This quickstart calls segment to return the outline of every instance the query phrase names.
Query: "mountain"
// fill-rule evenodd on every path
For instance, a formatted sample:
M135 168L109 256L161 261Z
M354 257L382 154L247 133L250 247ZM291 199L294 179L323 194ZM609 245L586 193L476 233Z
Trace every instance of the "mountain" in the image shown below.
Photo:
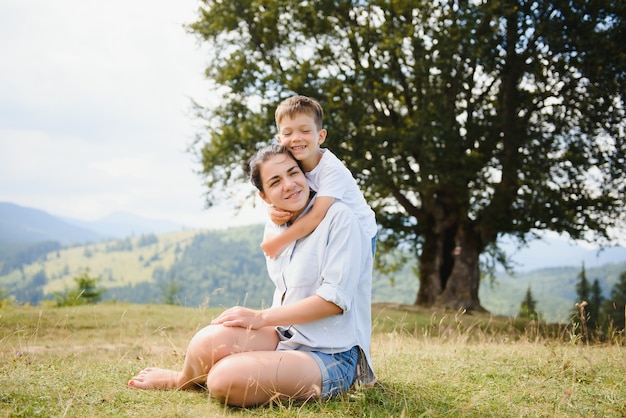
M84 221L66 218L66 222L94 231L105 237L114 238L123 238L146 234L162 234L181 230L182 226L171 221L163 220L146 219L126 212L115 212L107 216L94 221Z
M618 263L626 261L626 248L622 246L614 246L601 249L587 244L577 245L560 236L547 236L542 239L530 242L527 247L518 250L511 240L504 240L500 245L510 256L516 271L520 272L548 268L571 266L578 268L584 263L586 267L596 267L611 263Z
M75 225L73 225L59 218L49 214L41 210L20 206L9 202L0 202L0 244L27 243L31 243L47 241L57 241L63 244L73 244L83 242L99 241L102 237L99 234L91 230Z
M79 220L55 216L41 210L20 206L7 202L0 202L0 245L11 243L30 243L46 241L56 241L64 245L97 241L110 238L118 239L149 234L160 234L181 231L184 227L171 221L148 219L124 212L117 212L94 221ZM571 266L578 268L584 263L586 267L600 266L609 263L618 263L626 261L626 248L619 246L599 250L588 245L576 245L559 236L546 234L543 240L536 240L529 242L528 246L518 250L513 241L505 240L499 245L511 256L516 272L526 272L538 269Z
M504 273L499 273L494 282L484 281L480 284L479 295L482 305L489 311L500 315L513 316L518 314L522 301L529 287L537 305L537 310L544 320L551 322L568 321L573 311L575 302L579 302L575 285L580 281L581 265L576 266L543 268L511 275ZM588 268L585 264L586 276L590 283L597 279L599 283L604 298L608 298L612 289L617 283L621 274L626 271L626 259L618 263L609 263Z
M88 271L90 276L98 278L101 286L107 289L104 298L135 303L160 303L167 298L188 306L228 306L236 304L252 307L265 306L271 298L272 287L266 276L265 261L259 248L264 226L259 224L221 230L180 230L166 234L134 236L123 239L102 240L83 245L62 248L58 243L16 244L0 249L0 294L5 290L20 303L36 304L74 286L74 279ZM542 318L550 322L567 321L577 296L576 285L581 268L579 255L573 255L568 266L543 268L526 271L518 270L516 274L497 273L494 281L482 280L479 290L481 304L494 315L516 315L527 290L531 288ZM419 284L414 272L415 259L393 274L374 273L372 289L372 302L410 304L415 302ZM626 271L626 257L618 263L610 263L599 266L585 265L587 277L591 281L598 279L604 296L608 297L622 272ZM584 249L580 254L595 257L595 250ZM559 252L558 244L547 254ZM557 263L567 259L555 257Z
M22 206L8 202L0 202L0 244L34 243L48 241L55 241L65 245L99 241L112 238L122 238L147 234L161 234L181 230L182 226L170 221L148 219L124 212L116 212L94 221L85 221L52 215L42 210Z

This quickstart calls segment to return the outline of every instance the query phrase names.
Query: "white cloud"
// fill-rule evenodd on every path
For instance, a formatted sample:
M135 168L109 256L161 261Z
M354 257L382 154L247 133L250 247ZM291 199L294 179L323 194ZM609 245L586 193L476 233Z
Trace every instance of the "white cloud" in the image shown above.
M158 127L182 129L190 123L183 113L189 106L189 96L206 94L202 89L207 87L202 80L202 55L192 36L185 32L182 25L193 20L197 2L193 1L120 1L98 2L79 0L63 0L51 2L21 1L11 0L0 7L3 17L0 22L9 26L11 31L2 31L4 41L0 43L0 53L3 57L3 64L0 68L2 102L12 101L14 123L29 124L68 133L91 131L89 137L111 140L107 135L143 131L151 126L145 123L150 118L155 131ZM23 113L30 113L31 118L25 119Z
M201 179L194 173L198 168L191 155L185 151L199 125L190 115L191 99L210 105L211 93L203 75L203 54L194 37L186 32L182 25L194 21L200 3L196 0L160 1L145 0L97 2L92 0L5 0L0 5L0 56L4 57L0 70L0 199L45 210L54 214L91 220L118 210L143 216L211 227L242 220L233 216L231 206L205 211ZM251 210L246 219L263 219L264 213Z

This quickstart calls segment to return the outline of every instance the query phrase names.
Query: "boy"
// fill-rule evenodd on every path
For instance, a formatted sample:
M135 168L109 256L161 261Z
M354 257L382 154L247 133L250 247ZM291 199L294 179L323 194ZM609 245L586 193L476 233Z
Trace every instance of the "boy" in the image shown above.
M276 109L275 119L278 130L277 141L285 146L301 164L309 184L318 194L311 211L295 222L281 233L272 237L266 237L261 246L267 257L274 258L289 244L311 233L319 224L335 199L342 201L353 210L366 234L372 238L372 250L374 254L377 229L374 213L365 200L352 174L330 150L319 148L326 138L327 132L323 127L323 109L317 101L305 96L293 96L283 101ZM278 225L284 224L292 214L273 208L270 213L271 220Z

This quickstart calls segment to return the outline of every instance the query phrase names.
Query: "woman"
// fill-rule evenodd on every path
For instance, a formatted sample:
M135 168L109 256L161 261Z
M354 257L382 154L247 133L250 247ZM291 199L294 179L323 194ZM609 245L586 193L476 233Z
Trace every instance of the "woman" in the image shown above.
M349 209L339 201L332 205L323 221L310 235L293 243L276 258L267 260L268 272L276 287L272 307L263 311L237 307L228 309L190 340L182 372L148 367L128 382L130 387L146 389L189 388L205 385L212 397L232 406L262 405L277 399L306 399L331 396L349 389L356 382L369 385L375 381L370 357L372 256L368 238ZM249 176L264 201L281 209L294 212L291 222L311 209L314 199L299 164L283 146L271 145L257 152L249 162ZM268 221L265 234L277 233L277 227Z

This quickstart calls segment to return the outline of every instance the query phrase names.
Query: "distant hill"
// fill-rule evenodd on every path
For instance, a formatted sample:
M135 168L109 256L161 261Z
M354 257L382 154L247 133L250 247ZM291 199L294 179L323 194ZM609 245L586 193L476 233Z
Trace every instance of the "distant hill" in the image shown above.
M20 206L7 202L0 202L0 245L16 243L31 243L53 241L66 245L99 241L105 239L119 239L149 234L162 234L184 230L183 226L167 220L148 219L124 212L116 212L94 221L79 220L53 215L41 210ZM617 246L600 250L581 245L576 245L560 237L547 236L544 240L532 240L527 247L518 250L510 240L504 240L500 245L511 257L518 272L525 272L545 268L574 266L578 269L584 262L587 267L600 266L609 263L618 263L626 261L626 248ZM0 247L0 259L2 250Z
M74 221L53 216L43 211L0 201L0 291L5 290L22 303L36 303L74 285L73 279L86 271L100 279L100 284L108 289L105 298L138 303L160 303L169 291L184 305L228 306L236 303L254 307L269 302L271 288L259 244L262 236L262 224L216 231L184 230L173 222L146 220L132 215L119 213L95 222ZM515 315L529 285L543 318L549 321L567 320L576 297L575 284L583 262L590 281L598 278L606 297L626 266L626 248L614 247L603 251L574 245L562 239L548 238L544 241L532 241L529 247L515 253L513 246L504 247L518 264L514 277L498 271L496 283L482 282L480 288L480 301L492 314ZM419 283L413 272L414 261L390 276L375 273L373 288L373 302L414 304Z
M519 313L520 305L529 287L534 298L537 302L537 309L543 319L552 322L567 322L570 318L576 302L581 302L577 299L576 286L582 266L555 267L519 272L513 276L503 273L499 273L494 284L484 280L480 285L479 294L481 304L488 310L499 315L514 316ZM586 277L591 282L598 278L605 299L610 296L610 292L617 282L621 273L626 271L626 260L619 263L610 263L599 266L589 267L585 264Z
M226 306L240 304L251 307L267 306L271 298L272 287L265 269L265 263L259 245L262 235L262 224L216 231L186 230L171 233L110 240L64 248L40 245L36 248L25 248L9 260L0 261L0 290L4 289L19 302L36 304L74 286L74 278L88 271L91 276L99 278L99 285L108 289L103 298L136 303L162 303L168 295L179 304L187 306ZM526 290L530 286L542 318L550 322L567 321L576 298L575 285L582 266L578 265L518 272L514 277L500 272L493 285L484 279L480 286L480 301L492 314L513 316L517 314ZM417 295L418 281L413 273L414 261L392 275L374 274L372 301L413 305ZM618 263L586 268L587 278L592 281L597 278L607 297L622 271L626 271L626 260Z
M0 202L0 246L4 244L32 243L53 241L68 245L100 241L104 239L123 238L148 234L161 234L181 230L182 226L170 221L147 219L123 212L116 212L95 221L85 221L52 215L42 210L22 206L8 202Z
M49 214L41 210L20 206L9 202L0 202L0 244L27 243L32 243L48 241L56 241L66 245L84 242L97 241L102 238L99 234L91 230L75 225L73 225L59 218Z
M593 247L587 244L583 245L577 245L561 237L550 236L542 240L534 240L525 248L519 249L509 240L504 240L500 246L510 255L515 264L515 269L520 272L526 272L539 269L572 266L579 268L584 263L586 267L594 267L612 263L618 263L626 261L626 248L622 246L614 246L601 249Z
M145 234L162 234L181 230L182 226L176 223L165 220L156 220L143 218L126 212L116 212L94 221L84 221L66 218L66 222L94 231L103 236L109 238L123 238Z

